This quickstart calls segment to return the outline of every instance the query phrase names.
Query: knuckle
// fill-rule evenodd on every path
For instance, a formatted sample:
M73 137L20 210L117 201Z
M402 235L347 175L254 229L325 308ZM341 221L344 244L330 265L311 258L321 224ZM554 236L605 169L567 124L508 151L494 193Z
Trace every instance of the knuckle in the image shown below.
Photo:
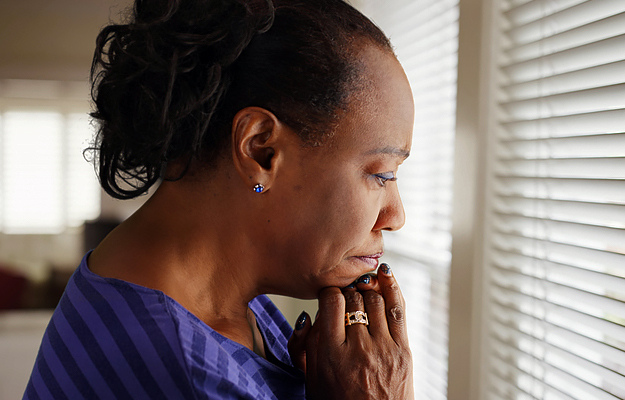
M388 283L387 288L388 290L393 291L400 291L400 289L398 283L394 280L392 280L392 281Z
M343 295L340 291L330 291L332 292L327 292L324 297L324 301L328 307L333 308L341 308L344 300Z
M363 300L362 296L359 292L355 291L352 291L344 293L346 303L352 303L357 305L361 305L363 304Z
M366 304L376 306L384 305L384 298L378 293L374 291L368 291L364 293L363 292L363 296Z
M404 323L405 319L405 315L403 307L399 305L395 305L387 310L387 318L397 323Z

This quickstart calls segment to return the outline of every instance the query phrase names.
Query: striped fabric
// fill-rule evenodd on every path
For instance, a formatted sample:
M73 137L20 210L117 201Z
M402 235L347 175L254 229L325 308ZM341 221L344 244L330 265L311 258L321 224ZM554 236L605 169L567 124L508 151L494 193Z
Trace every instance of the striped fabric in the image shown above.
M302 372L292 366L286 345L292 331L284 317L266 296L259 296L249 303L265 340L267 348L275 359L270 362L241 345L217 333L164 293L115 279L103 278L88 271L87 254L72 277L44 335L31 377L23 399L296 399L304 399L304 377Z

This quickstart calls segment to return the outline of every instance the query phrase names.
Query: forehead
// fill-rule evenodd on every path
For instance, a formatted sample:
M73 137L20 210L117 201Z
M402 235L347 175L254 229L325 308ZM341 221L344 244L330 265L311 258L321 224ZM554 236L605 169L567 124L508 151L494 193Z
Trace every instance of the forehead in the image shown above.
M367 46L360 51L358 55L361 59L362 65L362 83L352 96L347 112L342 116L337 127L334 139L353 149L358 148L365 154L373 154L378 149L397 149L405 153L410 149L412 138L412 132L414 117L414 106L412 94L408 81L400 64L392 54L375 46Z

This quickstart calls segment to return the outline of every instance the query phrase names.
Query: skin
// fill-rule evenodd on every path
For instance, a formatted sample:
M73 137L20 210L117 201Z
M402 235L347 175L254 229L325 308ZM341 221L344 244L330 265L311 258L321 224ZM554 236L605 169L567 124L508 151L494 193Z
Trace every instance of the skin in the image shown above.
M412 364L405 320L405 304L398 285L389 269L379 272L376 290L366 289L362 284L355 288L327 288L322 291L319 300L319 315L312 326L308 317L303 328L295 331L289 343L289 350L294 364L306 372L307 399L413 399ZM344 312L361 310L368 314L369 325L356 324L344 327Z
M355 332L363 331L357 339L372 349L378 345L379 368L386 369L409 363L405 327L395 328L396 320L387 321L385 309L403 310L403 299L393 278L384 276L367 285L358 285L363 295L354 289L339 290L376 267L360 258L383 251L382 230L397 230L404 224L405 216L395 181L381 179L396 174L400 164L408 155L411 144L414 104L405 74L394 56L374 46L364 46L358 54L364 66L363 77L366 89L351 101L347 110L341 117L332 138L319 147L304 147L295 133L267 110L256 107L243 108L233 119L231 152L222 156L216 168L207 169L197 164L181 181L163 182L150 199L133 215L112 232L89 257L89 267L96 274L128 281L164 292L221 334L251 349L258 349L258 333L246 304L259 294L272 293L301 298L320 298L320 323L308 324L300 340L292 340L292 355L307 372L308 385L330 384L328 373L344 374L349 369L356 371L354 364L339 364L339 372L327 368L338 357L362 357L363 346L335 347ZM346 309L364 309L357 296L371 299L369 319L387 335L376 334L377 343L365 338L378 331L362 326L343 327L342 319ZM263 184L266 190L259 195L251 190L257 182ZM405 367L400 374L402 382L409 382ZM310 399L325 394L310 393Z

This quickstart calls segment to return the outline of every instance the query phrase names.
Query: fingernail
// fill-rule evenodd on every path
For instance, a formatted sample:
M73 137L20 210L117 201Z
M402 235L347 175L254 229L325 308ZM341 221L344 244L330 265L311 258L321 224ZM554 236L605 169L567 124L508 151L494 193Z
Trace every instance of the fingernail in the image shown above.
M385 275L390 276L392 275L391 267L387 264L386 263L382 263L380 266L380 269Z
M295 326L295 330L299 331L299 330L303 329L306 323L307 317L307 313L306 315L305 311L302 311L297 320Z
M371 279L370 275L362 275L357 281L357 283L360 283L369 284Z

